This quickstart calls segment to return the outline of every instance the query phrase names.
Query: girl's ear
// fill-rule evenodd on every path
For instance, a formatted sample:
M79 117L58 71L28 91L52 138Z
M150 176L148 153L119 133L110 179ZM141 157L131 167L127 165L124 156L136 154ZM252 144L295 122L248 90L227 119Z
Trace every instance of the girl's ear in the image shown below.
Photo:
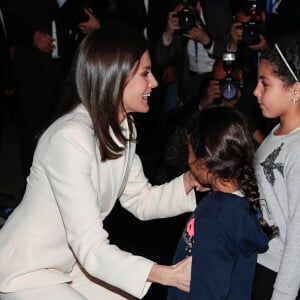
M198 158L195 162L195 166L197 170L202 170L206 168L207 168L205 162L203 158Z
M299 81L297 82L292 85L290 92L291 90L291 99L293 103L295 103L300 102L300 83Z
M299 95L300 93L300 82L298 81L294 84L296 85L296 89Z

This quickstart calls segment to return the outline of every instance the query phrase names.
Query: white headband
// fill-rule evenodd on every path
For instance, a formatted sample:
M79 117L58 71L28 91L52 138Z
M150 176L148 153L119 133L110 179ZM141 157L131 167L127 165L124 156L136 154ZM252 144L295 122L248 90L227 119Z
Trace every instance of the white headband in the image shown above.
M294 72L287 61L280 49L277 43L275 43L275 47L279 54L282 59L289 70L291 74L295 80L295 81L299 82L299 80Z

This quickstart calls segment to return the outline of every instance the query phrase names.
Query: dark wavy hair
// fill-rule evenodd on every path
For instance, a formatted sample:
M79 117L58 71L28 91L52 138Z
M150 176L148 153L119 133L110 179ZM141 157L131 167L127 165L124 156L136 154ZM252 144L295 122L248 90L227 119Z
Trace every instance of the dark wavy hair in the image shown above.
M81 43L74 59L66 85L64 95L64 104L61 115L66 113L75 108L78 104L82 103L90 114L93 124L95 134L99 142L99 149L102 161L110 159L116 159L122 155L126 142L135 140L133 134L133 117L127 117L130 133L128 138L126 138L119 123L119 111L123 104L122 100L125 87L130 79L128 75L133 68L137 70L141 57L148 48L148 43L141 33L133 29L122 26L117 26L111 25L94 31L86 36ZM117 144L112 137L110 130L112 131L121 145Z
M196 159L203 159L210 172L226 181L236 180L240 189L244 194L249 204L251 211L257 215L263 229L270 238L274 236L278 233L278 228L273 226L268 225L261 215L261 211L259 199L259 193L255 174L254 165L255 145L251 136L246 118L242 113L231 108L221 107L212 107L205 109L194 115L187 130L188 142L196 156Z
M260 57L260 60L264 59L268 61L268 62L271 67L273 74L282 80L284 86L289 87L295 83L295 80L287 66L278 51L275 47L275 44L271 44L263 51ZM297 77L299 82L300 76L300 39L282 39L277 42L278 46L294 73Z

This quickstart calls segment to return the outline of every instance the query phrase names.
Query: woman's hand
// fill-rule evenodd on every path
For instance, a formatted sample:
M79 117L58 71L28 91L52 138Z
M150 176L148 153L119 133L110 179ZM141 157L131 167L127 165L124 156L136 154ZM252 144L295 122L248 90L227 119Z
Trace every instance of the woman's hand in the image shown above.
M187 194L188 194L195 188L197 191L204 192L211 190L211 188L204 186L197 180L190 170L186 172L183 177L184 185L186 193Z
M179 262L175 265L169 266L154 264L149 274L148 279L149 282L153 282L168 286L172 286L177 288L185 292L189 292L190 290L191 269L192 261L192 257L189 257Z

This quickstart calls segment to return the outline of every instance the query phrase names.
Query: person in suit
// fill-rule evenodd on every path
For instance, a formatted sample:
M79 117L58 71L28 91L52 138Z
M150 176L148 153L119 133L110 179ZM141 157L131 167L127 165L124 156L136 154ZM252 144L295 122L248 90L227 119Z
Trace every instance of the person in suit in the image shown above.
M37 138L55 116L60 104L61 88L73 56L82 38L88 33L100 27L100 16L106 23L107 19L103 17L108 10L106 1L83 1L81 6L78 1L67 1L47 0L41 1L33 0L27 1L13 0L6 3L4 12L7 20L7 30L10 36L14 50L14 77L16 82L17 104L21 151L23 177L25 181L29 173Z
M146 41L143 36L132 29L111 26L97 30L86 36L80 46L70 73L69 83L66 87L66 108L58 119L52 123L40 138L35 153L24 197L0 231L0 296L1 300L14 299L130 299L129 294L142 299L152 282L170 285L188 291L191 260L184 260L175 266L167 266L156 264L151 260L125 252L110 243L107 232L103 227L103 221L110 213L118 199L123 207L142 220L167 217L193 210L196 204L194 189L204 190L189 170L185 173L166 184L158 186L152 186L145 177L140 159L135 152L136 144L136 132L133 118L130 114L134 112L145 113L149 110L148 100L157 82L151 71L151 62Z
M11 38L14 49L14 77L16 84L19 136L20 134L21 156L24 183L29 172L38 135L47 127L53 117L56 108L59 102L59 97L61 89L61 85L65 77L66 71L69 66L73 48L73 42L72 37L64 21L59 15L59 8L56 0L46 0L42 1L34 0L27 1L13 0L7 3L5 12L8 33Z

